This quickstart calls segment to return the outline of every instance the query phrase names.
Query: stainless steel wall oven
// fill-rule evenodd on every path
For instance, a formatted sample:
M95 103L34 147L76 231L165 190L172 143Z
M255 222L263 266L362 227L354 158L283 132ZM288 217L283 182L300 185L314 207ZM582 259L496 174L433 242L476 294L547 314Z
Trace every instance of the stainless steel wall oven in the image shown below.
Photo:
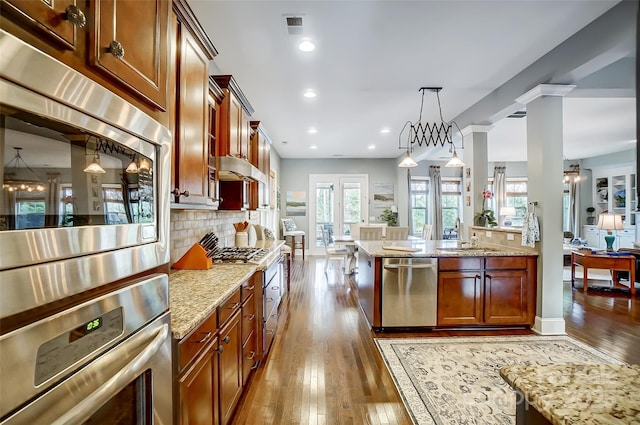
M0 176L3 185L0 195L0 374L0 423L104 423L167 424L171 422L171 373L168 286L169 183L171 135L165 127L112 92L4 31L0 30ZM112 423L104 419L111 415L119 419Z

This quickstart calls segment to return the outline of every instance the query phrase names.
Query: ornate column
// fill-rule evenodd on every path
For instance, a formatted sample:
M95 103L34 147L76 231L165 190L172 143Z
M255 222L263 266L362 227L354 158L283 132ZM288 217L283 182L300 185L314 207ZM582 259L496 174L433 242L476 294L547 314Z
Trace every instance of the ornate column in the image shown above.
M538 204L534 206L540 226L540 233L538 265L537 309L534 330L542 334L565 334L565 323L563 317L563 284L562 280L563 262L562 240L563 148L563 97L576 86L570 85L560 85L540 84L515 100L527 107L527 117L528 201Z

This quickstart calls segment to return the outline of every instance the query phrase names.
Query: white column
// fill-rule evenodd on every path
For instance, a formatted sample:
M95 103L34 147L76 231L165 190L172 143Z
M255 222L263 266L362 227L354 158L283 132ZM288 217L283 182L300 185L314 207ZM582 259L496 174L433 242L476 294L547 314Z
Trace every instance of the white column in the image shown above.
M569 85L557 85L541 84L519 97L516 101L526 106L527 112L528 202L537 202L536 211L540 227L540 235L538 265L537 307L534 331L543 334L565 334L565 323L563 317L563 255L562 244L563 230L562 226L563 164L563 97L576 86Z
M468 240L471 235L469 232L469 227L474 225L474 214L481 211L483 201L482 196L482 191L486 186L488 178L488 162L487 133L493 127L489 125L469 125L461 130L464 140L464 149L458 152L465 164L463 168L463 215L462 219L464 231L460 238ZM467 205L467 197L470 197L470 205ZM470 191L467 191L467 184L470 184Z

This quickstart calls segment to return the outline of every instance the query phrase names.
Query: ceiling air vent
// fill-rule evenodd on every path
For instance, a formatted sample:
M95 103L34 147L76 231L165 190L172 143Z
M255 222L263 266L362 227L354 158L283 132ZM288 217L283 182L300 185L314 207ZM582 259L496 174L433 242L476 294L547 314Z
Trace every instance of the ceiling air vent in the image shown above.
M526 111L517 111L512 114L507 116L507 118L521 118L526 117Z
M289 35L295 35L303 33L303 24L301 16L287 16L286 19L287 31Z

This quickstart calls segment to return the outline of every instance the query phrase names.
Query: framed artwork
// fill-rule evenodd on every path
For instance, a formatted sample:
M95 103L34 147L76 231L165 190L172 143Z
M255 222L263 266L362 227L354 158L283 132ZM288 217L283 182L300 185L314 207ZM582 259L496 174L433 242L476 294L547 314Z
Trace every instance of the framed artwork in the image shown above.
M269 196L269 200L270 208L272 209L276 209L276 205L277 199L276 192L277 188L276 183L276 174L274 170L270 170L269 179L269 185L270 183L269 189L270 193Z
M286 198L286 216L305 216L307 207L306 200L306 192L302 191L287 191Z
M469 192L471 191L471 182L466 182L466 191Z
M466 178L470 178L471 176L471 170L468 166L465 171L465 174Z
M394 185L391 183L373 183L373 208L382 208L389 207L394 204Z
M471 206L471 198L470 196L466 196L466 206Z

